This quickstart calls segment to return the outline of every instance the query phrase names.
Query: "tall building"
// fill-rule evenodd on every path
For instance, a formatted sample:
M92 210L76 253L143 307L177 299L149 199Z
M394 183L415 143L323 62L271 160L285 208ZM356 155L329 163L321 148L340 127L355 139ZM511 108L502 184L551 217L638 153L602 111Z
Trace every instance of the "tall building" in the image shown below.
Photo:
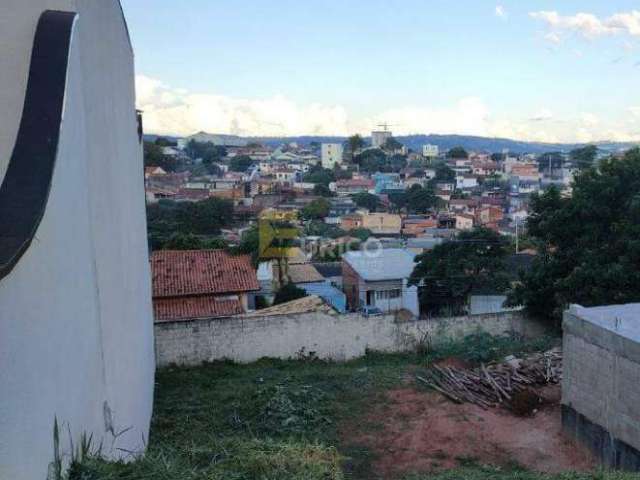
M332 169L336 164L341 165L342 164L344 149L343 145L339 143L324 143L321 147L321 159L323 168Z
M438 157L439 153L439 148L437 145L425 144L427 145L423 145L423 157L428 158L434 158Z
M372 146L375 148L382 148L385 144L387 140L393 136L391 131L383 130L385 131L372 131Z

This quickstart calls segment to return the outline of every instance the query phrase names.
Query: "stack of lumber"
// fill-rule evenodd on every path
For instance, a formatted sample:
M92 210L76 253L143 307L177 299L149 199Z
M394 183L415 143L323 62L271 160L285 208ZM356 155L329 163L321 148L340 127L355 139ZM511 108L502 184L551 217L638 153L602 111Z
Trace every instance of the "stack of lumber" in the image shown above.
M417 380L442 394L456 403L472 403L486 409L503 405L509 406L517 393L529 390L534 387L560 383L562 376L562 350L558 348L547 352L531 355L523 359L508 357L501 363L486 365L471 370L451 367L434 365L424 376L417 375Z

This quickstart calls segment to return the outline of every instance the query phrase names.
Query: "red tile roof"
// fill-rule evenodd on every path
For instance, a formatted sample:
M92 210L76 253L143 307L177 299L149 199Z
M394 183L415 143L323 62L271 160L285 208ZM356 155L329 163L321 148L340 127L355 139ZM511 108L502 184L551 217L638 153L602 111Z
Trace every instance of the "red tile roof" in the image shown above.
M155 322L158 323L192 319L224 317L243 313L243 309L239 300L235 299L222 299L206 295L208 296L181 297L167 298L155 298L153 301L154 314Z
M161 250L153 253L151 257L151 263L153 290L153 297L172 297L192 295L205 295L255 291L260 289L256 273L247 256L233 256L222 250L175 251Z

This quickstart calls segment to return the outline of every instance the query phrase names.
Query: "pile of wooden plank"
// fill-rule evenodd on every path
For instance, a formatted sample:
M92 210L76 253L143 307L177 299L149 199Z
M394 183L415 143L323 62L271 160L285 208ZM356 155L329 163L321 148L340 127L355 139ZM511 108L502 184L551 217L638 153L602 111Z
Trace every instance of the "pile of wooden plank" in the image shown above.
M520 392L528 391L532 388L561 382L562 376L562 350L557 348L546 352L532 355L522 359L508 356L503 363L484 365L475 369L464 369L435 365L422 376L417 374L417 380L442 394L456 403L473 403L485 409L496 407L501 405L510 406L515 396Z

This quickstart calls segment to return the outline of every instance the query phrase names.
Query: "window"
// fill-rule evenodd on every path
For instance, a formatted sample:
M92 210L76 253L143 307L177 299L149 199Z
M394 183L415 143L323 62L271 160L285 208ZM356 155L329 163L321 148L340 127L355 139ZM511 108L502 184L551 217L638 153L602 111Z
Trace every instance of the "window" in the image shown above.
M378 291L376 293L376 299L381 300L387 300L400 298L401 294L401 290L399 289L392 289L394 290Z

